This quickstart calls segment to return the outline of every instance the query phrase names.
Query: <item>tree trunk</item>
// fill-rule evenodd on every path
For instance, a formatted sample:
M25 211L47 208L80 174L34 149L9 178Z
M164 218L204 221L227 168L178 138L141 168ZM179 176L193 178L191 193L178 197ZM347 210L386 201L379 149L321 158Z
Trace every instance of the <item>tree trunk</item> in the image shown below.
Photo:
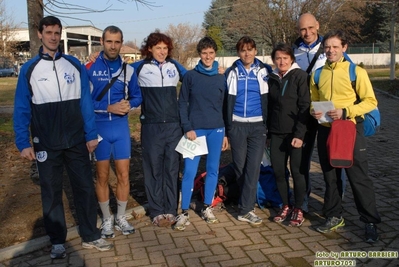
M29 33L30 47L31 56L32 58L38 54L39 49L41 45L41 41L39 38L37 33L40 20L43 18L43 0L26 0L27 2L28 24Z

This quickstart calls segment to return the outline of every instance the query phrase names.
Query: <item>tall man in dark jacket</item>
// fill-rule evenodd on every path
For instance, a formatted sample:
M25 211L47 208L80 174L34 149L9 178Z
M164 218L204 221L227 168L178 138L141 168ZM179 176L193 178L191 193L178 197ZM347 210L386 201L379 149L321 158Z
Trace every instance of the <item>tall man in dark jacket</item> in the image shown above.
M300 68L305 71L310 75L318 68L322 67L326 61L326 56L323 50L323 37L318 34L319 28L320 27L319 23L313 15L309 13L304 13L299 17L297 26L300 37L295 42L293 47L296 61ZM311 117L308 122L307 126L308 130L305 136L304 143L302 151L304 160L308 160L308 166L305 172L305 178L307 186L307 191L302 208L305 213L309 211L308 203L311 190L310 171L310 165L314 147L317 132L318 122ZM340 184L339 188L340 194L342 197L346 186L346 180L345 171L337 174L340 178ZM349 57L344 53L345 58L350 61ZM315 61L313 57L317 57Z
M82 246L86 248L95 248L101 251L112 249L112 245L100 238L100 232L96 226L97 218L97 206L89 157L89 152L94 151L98 144L92 104L90 95L88 79L80 62L74 57L62 54L59 48L62 26L59 19L52 16L41 19L38 30L38 35L42 42L38 55L23 65L19 76L15 95L14 114L14 129L17 148L21 151L21 157L31 161L36 160L40 180L44 222L46 231L50 238L52 245L50 256L54 259L66 257L64 244L66 240L67 231L62 201L63 175L63 169L64 163L71 182L79 225L79 232L83 241ZM30 133L32 137L33 147L30 142Z

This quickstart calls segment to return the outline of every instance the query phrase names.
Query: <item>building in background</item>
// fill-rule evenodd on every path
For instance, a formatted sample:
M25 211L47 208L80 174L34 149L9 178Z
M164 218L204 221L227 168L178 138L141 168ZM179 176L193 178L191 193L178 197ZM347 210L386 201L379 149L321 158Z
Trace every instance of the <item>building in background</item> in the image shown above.
M62 30L61 43L61 48L63 53L72 55L76 57L82 61L82 62L86 61L88 56L93 52L101 50L100 40L103 31L93 26L64 26ZM28 29L24 29L15 29L13 35L12 42L15 47L14 60L18 63L22 63L28 60L31 56L29 49L29 34Z
M129 64L139 60L141 59L141 54L139 50L131 47L129 46L123 45L120 51L120 55L122 56L123 60Z

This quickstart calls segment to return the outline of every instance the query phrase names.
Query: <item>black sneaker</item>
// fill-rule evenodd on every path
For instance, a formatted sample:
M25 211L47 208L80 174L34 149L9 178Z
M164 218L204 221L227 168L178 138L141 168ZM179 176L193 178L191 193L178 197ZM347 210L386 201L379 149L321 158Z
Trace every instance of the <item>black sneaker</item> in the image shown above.
M379 236L377 232L377 228L375 224L373 223L366 223L365 226L365 242L369 243L373 243L379 240Z
M316 230L319 232L324 233L328 233L332 231L336 231L339 228L345 226L345 223L343 218L341 217L328 217L326 221L323 225L317 227Z

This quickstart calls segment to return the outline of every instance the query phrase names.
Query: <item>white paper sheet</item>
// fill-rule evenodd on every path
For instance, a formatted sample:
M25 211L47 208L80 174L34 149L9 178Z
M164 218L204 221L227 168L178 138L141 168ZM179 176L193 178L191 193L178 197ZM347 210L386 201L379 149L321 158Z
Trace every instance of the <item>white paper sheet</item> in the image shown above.
M193 141L188 140L184 135L183 135L175 149L175 150L183 155L183 158L187 158L193 159L195 156L208 154L207 144L206 141L206 137L204 136L198 137Z
M332 101L314 101L313 103L312 101L313 109L316 111L321 112L319 111L323 112L322 118L318 119L319 124L320 123L325 123L332 122L333 120L331 117L326 114L329 111L335 109L333 104Z

